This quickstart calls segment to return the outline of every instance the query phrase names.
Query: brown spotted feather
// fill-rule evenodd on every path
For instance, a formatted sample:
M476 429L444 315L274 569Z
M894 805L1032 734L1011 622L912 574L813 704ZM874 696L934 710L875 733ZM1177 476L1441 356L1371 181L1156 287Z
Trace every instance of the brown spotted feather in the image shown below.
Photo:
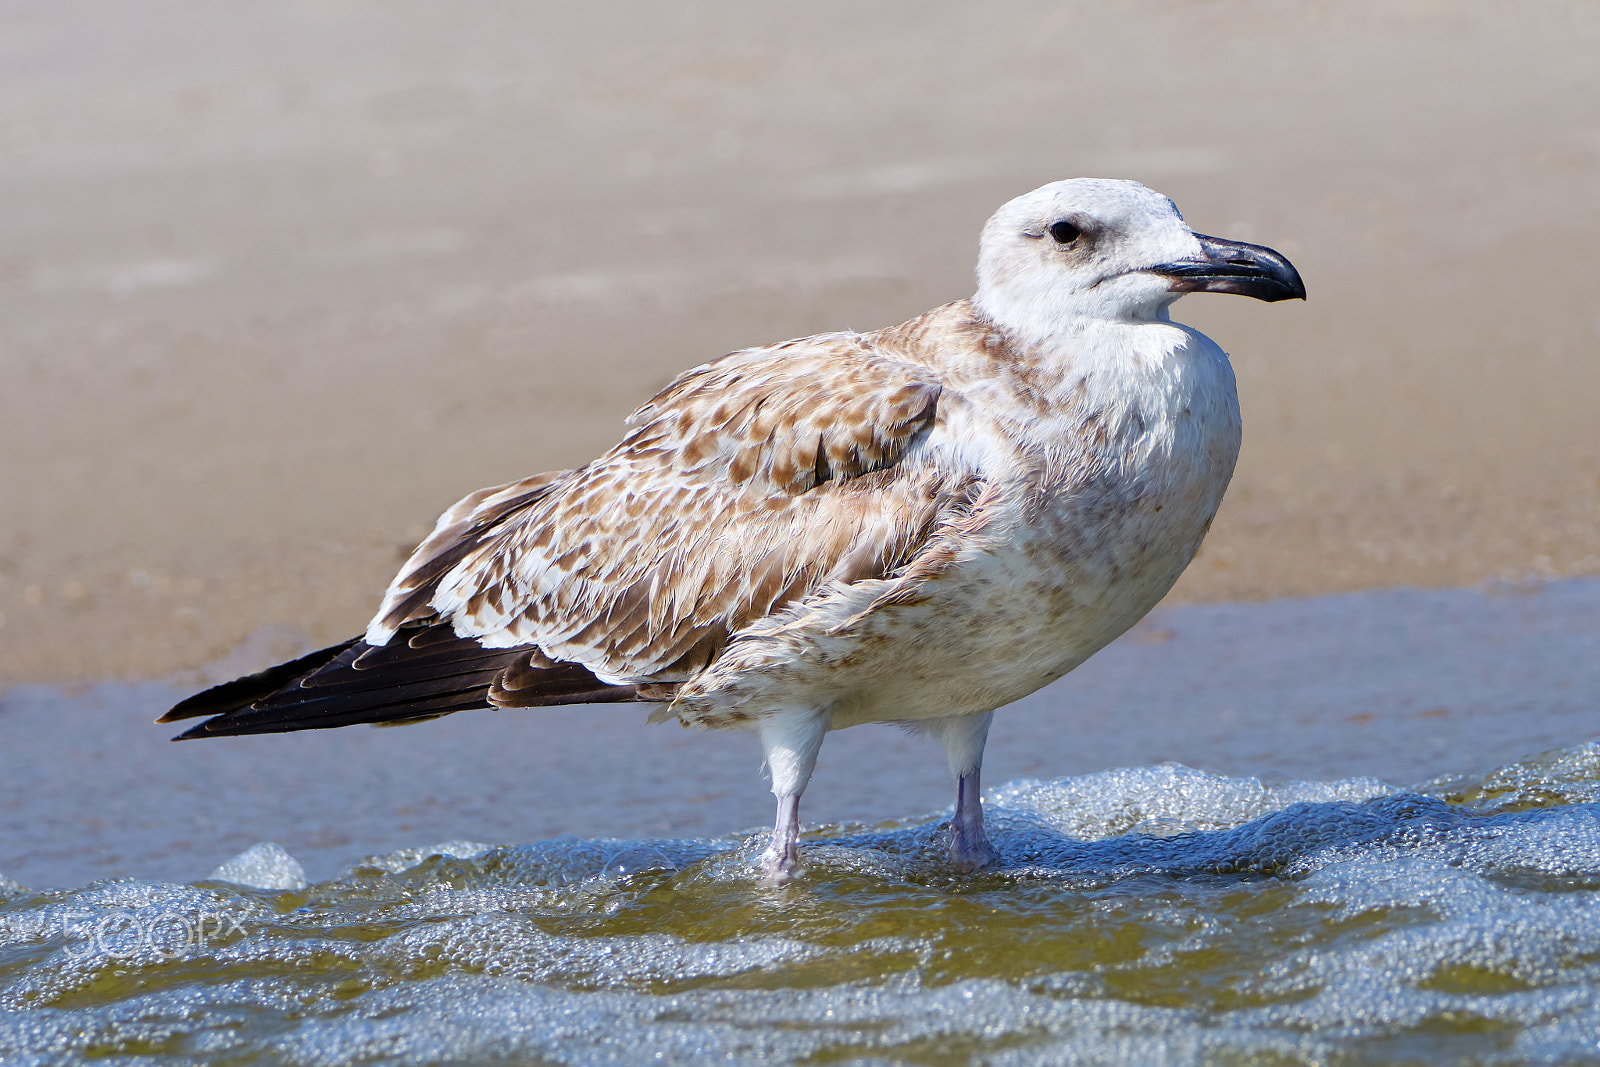
M938 472L890 469L934 419L941 386L929 367L884 354L867 336L841 333L734 354L683 374L629 419L629 431L619 445L583 469L545 475L467 498L452 508L400 573L368 640L382 639L393 626L421 618L449 618L456 633L491 647L535 646L551 661L579 663L607 682L680 680L708 665L736 630L828 585L887 575L913 557L935 523L942 497ZM516 688L503 683L490 697L497 702Z

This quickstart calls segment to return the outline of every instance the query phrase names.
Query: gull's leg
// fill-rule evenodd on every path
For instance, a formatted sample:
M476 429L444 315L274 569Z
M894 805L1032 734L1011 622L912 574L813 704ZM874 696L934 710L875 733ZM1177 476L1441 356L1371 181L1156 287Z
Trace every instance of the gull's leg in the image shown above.
M985 834L980 794L980 774L982 758L992 713L935 721L930 728L945 749L952 774L957 783L957 799L950 832L949 852L951 862L957 871L968 872L992 865L999 858Z
M777 800L777 814L771 842L762 857L763 879L773 884L781 884L792 879L798 871L799 800L808 782L831 717L829 712L806 708L770 711L759 718L757 728L771 776L772 790Z

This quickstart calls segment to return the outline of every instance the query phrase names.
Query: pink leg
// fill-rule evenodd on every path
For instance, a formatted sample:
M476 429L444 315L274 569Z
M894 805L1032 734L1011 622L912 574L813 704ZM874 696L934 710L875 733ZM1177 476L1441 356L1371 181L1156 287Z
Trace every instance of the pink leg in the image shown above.
M780 885L792 880L799 870L799 852L797 843L799 828L799 794L778 798L777 815L771 840L761 859L762 880L768 884Z
M956 810L951 823L949 853L952 865L957 871L965 873L993 865L999 857L988 840L984 828L980 792L980 770L975 768L967 773L958 778Z
M818 751L832 719L828 709L802 708L770 710L758 720L756 729L763 745L777 803L777 812L772 839L761 860L762 880L775 885L791 881L799 871L798 835L799 831L799 801L813 770Z
M957 798L954 816L950 824L949 854L952 865L956 870L965 873L993 865L999 858L985 834L980 793L980 771L983 751L992 713L933 721L924 727L938 739L946 751L951 771L957 782Z

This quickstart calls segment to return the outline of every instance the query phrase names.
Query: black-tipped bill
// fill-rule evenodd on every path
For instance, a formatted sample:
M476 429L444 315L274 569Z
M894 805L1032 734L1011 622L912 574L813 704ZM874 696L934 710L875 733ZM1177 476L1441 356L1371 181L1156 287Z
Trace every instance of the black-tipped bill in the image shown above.
M1148 268L1151 272L1171 279L1169 291L1176 293L1201 292L1226 293L1247 296L1266 301L1275 301L1294 298L1305 299L1306 290L1298 272L1283 255L1267 247L1195 234L1202 247L1201 258Z

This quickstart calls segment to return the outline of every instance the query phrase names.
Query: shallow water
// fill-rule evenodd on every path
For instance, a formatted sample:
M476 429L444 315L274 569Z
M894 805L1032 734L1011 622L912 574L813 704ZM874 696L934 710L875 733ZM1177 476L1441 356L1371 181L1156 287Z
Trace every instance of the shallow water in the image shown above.
M454 843L366 859L330 880L305 885L294 860L275 847L256 848L214 879L187 885L126 879L43 893L8 885L0 912L0 1050L8 1063L119 1056L234 1062L636 1062L656 1054L666 1062L1155 1063L1575 1062L1600 1055L1600 744L1588 744L1404 794L1371 779L1270 785L1166 764L1064 779L1015 781L986 794L1002 868L980 876L952 877L938 858L942 819L814 827L805 837L806 874L792 886L765 889L752 875L760 839L556 840L513 848Z
M757 744L747 735L644 725L647 708L625 705L467 713L402 729L352 729L168 744L174 729L150 721L201 682L97 685L79 690L22 685L0 695L0 874L33 887L68 887L114 876L187 883L259 840L280 842L320 881L359 857L429 842L463 839L521 843L559 837L704 837L769 825L772 811ZM1480 773L1520 756L1588 740L1600 725L1600 577L1509 588L1372 591L1320 598L1162 608L1071 675L996 714L985 758L985 781L1066 777L1172 761L1242 778L1323 780L1373 776L1401 788L1446 773ZM829 735L801 812L807 822L875 822L942 808L952 798L942 753L931 742L885 727L861 727ZM245 651L211 672L216 681L259 667ZM254 654L285 656L291 649L265 647Z
M884 729L831 735L805 803L807 875L785 889L762 888L750 867L763 835L727 832L771 815L751 739L642 726L643 710L627 706L455 717L402 730L348 730L174 745L149 720L184 692L173 684L14 689L0 701L0 875L0 960L0 1059L8 1065L125 1057L231 1063L634 1062L1183 1063L1600 1063L1600 742L1590 744L1600 704L1600 579L1503 589L1378 591L1317 599L1164 609L1071 676L997 715L987 759L989 820L1005 866L983 876L953 877L937 853L945 812L892 821L949 801L941 756L929 743Z

